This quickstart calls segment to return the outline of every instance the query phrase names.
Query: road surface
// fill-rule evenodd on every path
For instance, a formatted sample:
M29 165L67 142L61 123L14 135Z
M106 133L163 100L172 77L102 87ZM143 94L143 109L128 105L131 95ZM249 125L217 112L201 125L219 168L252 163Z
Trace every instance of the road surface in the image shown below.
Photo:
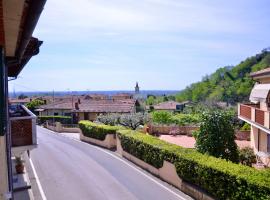
M119 157L116 153L85 143L78 141L59 135L55 134L51 131L37 126L38 148L31 151L31 161L35 169L39 182L47 200L177 200L192 199L173 187L147 173L128 161Z

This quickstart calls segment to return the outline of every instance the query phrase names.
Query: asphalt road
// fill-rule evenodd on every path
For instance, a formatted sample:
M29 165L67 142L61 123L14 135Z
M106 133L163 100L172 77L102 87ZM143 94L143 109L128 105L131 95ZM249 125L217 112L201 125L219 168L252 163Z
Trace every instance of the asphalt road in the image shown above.
M119 157L116 153L85 143L78 141L56 134L44 128L37 127L38 137L38 148L31 151L31 159L35 169L42 188L47 199L50 200L139 200L176 200L192 199L173 187L144 171L128 161Z

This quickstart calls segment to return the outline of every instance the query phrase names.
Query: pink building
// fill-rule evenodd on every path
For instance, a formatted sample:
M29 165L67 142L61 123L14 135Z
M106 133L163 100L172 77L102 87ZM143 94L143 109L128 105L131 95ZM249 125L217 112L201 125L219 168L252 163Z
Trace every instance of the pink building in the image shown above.
M256 82L250 94L250 103L244 104L239 104L238 109L238 117L242 120L250 124L251 126L251 146L256 154L258 159L265 165L270 166L270 67L256 72L255 72L250 75Z

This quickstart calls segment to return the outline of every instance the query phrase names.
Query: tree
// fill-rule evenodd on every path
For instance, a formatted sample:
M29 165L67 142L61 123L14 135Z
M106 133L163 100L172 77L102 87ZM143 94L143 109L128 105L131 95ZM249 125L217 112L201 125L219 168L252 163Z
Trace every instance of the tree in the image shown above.
M104 124L114 126L114 125L118 125L119 124L120 114L110 114L108 115L100 115L97 117L97 121L98 121Z
M155 97L153 96L149 96L146 100L146 105L154 105L155 103Z
M101 115L97 117L97 121L98 121L107 125L121 125L130 128L134 130L138 128L140 125L144 125L148 120L148 115L147 115L143 113L133 113L131 114L117 114Z
M34 99L36 100L33 100L25 105L27 106L26 107L33 112L34 112L34 110L40 106L45 104L45 102L44 101L39 99Z
M18 99L24 99L29 97L27 96L22 93L22 95L21 93L18 97Z
M227 111L216 110L212 110L202 114L202 120L199 131L194 135L196 140L196 148L199 152L204 153L211 155L215 157L222 158L234 162L238 162L239 157L238 154L237 146L234 140L235 139L234 130L233 126L231 113Z
M133 114L123 114L121 115L119 120L119 124L132 129L135 130L141 125L144 125L148 120L148 116L146 114L140 113L135 113Z

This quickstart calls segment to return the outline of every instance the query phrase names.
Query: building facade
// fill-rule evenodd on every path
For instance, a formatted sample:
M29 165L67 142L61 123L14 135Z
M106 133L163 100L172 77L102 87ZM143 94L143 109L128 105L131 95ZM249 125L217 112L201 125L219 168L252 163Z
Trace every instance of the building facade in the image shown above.
M270 166L270 67L260 71L255 72L250 75L256 82L250 94L250 103L242 104L238 104L238 117L242 120L250 124L251 126L251 146L256 154L259 161L265 165Z
M45 4L46 0L0 0L0 78L0 134L0 200L12 199L13 194L11 156L12 143L19 138L12 138L19 136L13 134L11 119L8 112L8 78L12 79L16 79L21 71L30 59L33 56L39 54L39 48L42 42L31 36L34 30L39 18ZM22 145L21 143L18 147Z

